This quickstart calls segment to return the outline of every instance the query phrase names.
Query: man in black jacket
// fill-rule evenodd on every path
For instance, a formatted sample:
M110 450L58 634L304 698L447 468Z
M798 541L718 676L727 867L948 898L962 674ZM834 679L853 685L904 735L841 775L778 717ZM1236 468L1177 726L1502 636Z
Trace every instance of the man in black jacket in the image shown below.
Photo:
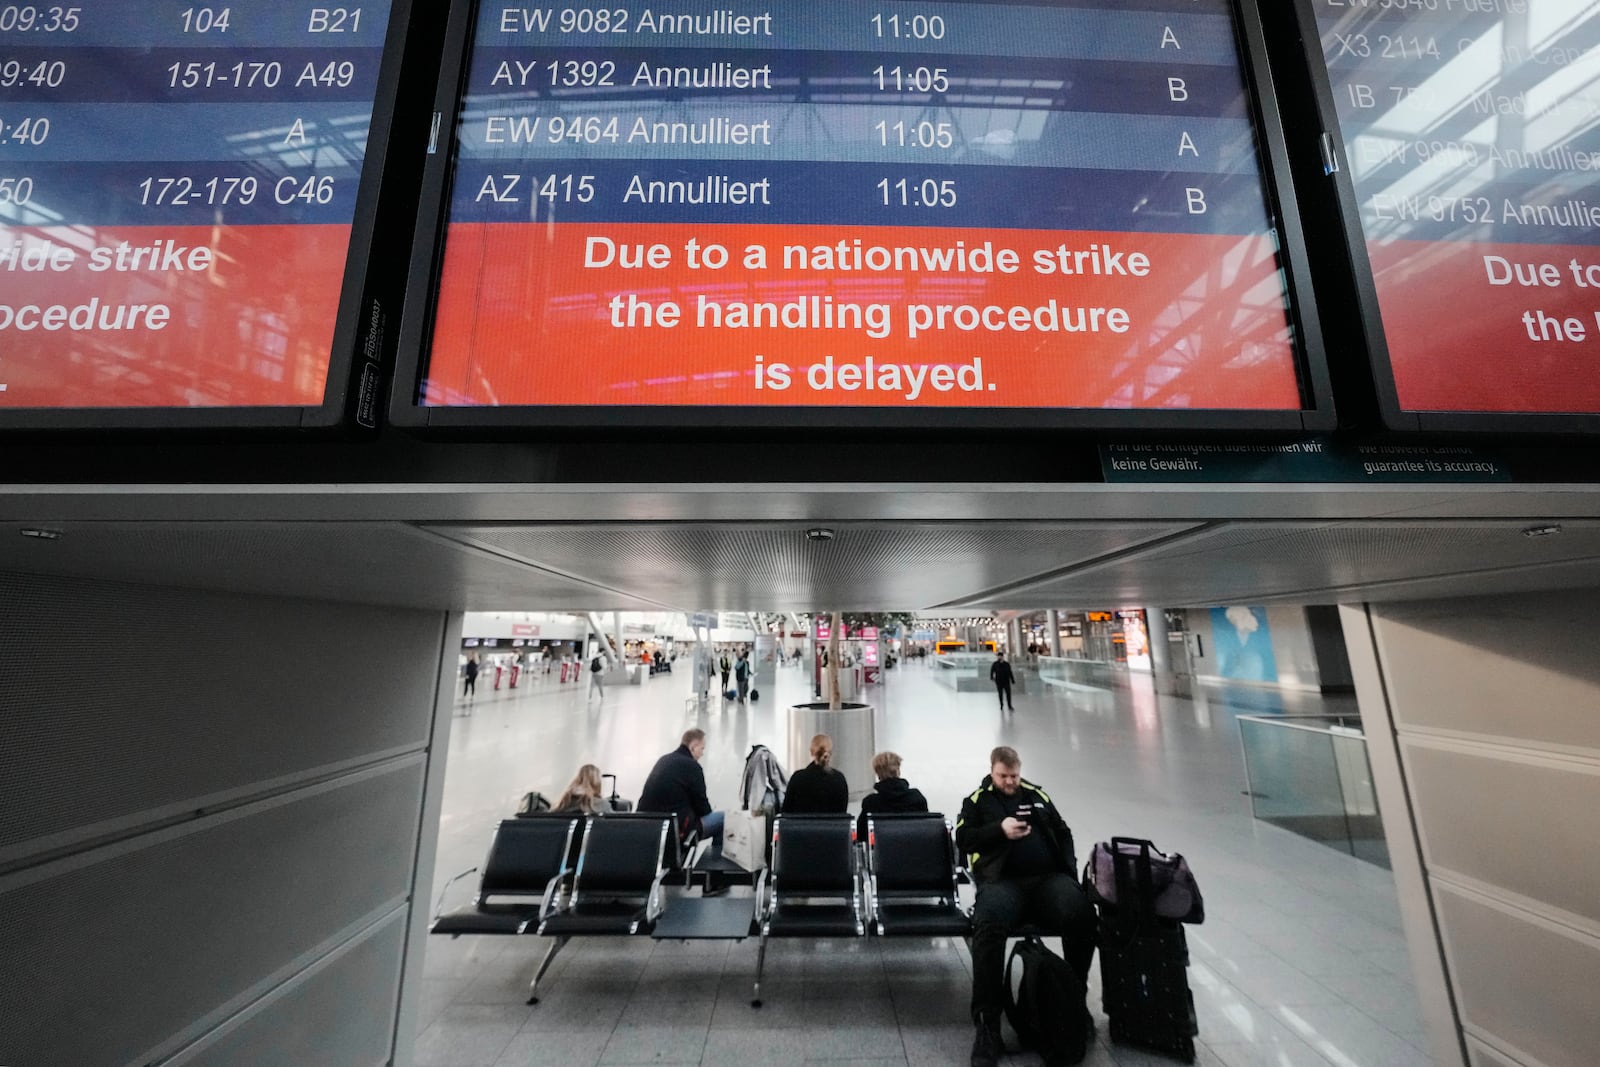
M687 836L688 831L698 826L701 836L712 841L711 855L721 856L725 812L713 811L707 795L704 772L699 763L705 752L705 731L691 728L683 734L678 748L658 759L643 785L636 811L656 813L677 813L679 840Z
M1015 710L1011 697L1011 689L1014 677L1010 664L1005 660L1004 653L997 651L995 661L991 666L990 677L996 688L1001 710Z
M1046 792L1020 776L1020 758L1015 750L1002 745L991 752L991 773L964 802L956 830L957 846L967 854L978 893L973 913L973 989L971 1010L977 1033L971 1057L972 1067L994 1067L1004 1050L998 1022L1003 1005L1004 953L1008 932L1028 920L1062 938L1064 959L1083 977L1087 979L1096 941L1096 915L1074 876L1076 860L1072 833ZM1085 1010L1080 1006L1063 1006L1068 1010Z

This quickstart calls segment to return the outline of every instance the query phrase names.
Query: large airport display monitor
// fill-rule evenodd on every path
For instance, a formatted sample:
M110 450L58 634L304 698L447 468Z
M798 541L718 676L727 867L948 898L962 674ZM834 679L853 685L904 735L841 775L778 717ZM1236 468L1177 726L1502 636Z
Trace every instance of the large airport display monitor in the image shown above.
M411 291L435 290L432 306L409 305L392 417L409 425L1219 426L1298 429L1332 420L1271 87L1264 87L1254 0L1078 0L983 2L677 0L664 4L461 3L453 9L433 166L426 183L442 207L434 229L424 228Z
M378 181L368 157L380 159L407 0L369 0L343 5L297 0L66 0L58 4L0 3L0 427L307 426L333 424L346 416L354 354L372 314L358 306Z
M1296 0L1320 87L1330 137L1327 156L1343 205L1386 422L1398 429L1600 429L1600 234L1600 6L1589 0Z

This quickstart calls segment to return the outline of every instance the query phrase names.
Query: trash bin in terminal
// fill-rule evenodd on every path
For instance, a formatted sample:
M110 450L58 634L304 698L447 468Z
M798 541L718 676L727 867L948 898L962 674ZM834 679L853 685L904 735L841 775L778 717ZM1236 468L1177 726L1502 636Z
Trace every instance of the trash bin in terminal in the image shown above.
M810 740L818 733L828 734L833 742L832 767L845 775L852 800L858 799L872 790L875 779L870 763L876 752L875 737L874 707L870 704L845 700L837 710L831 710L826 701L792 705L789 710L787 766L790 773L811 763Z

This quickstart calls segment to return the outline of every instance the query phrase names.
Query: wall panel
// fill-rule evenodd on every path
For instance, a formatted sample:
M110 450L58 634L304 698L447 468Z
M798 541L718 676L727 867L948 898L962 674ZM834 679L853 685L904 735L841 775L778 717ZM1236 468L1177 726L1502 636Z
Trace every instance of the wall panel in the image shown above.
M417 883L429 884L437 817L424 818L424 798L443 778L429 755L444 748L449 696L441 691L446 635L459 642L459 619L431 612L68 578L0 574L0 838L0 1063L14 1065L204 1063L372 1064L406 1060L408 1048L395 1042L409 941L425 920L426 899L413 909Z
M430 719L416 697L433 689L438 660L438 616L423 612L232 595L74 579L0 574L0 746L7 772L0 780L0 870L24 856L235 799L313 775L338 772L383 754L420 750L427 742Z
M398 912L381 921L352 944L289 984L284 990L215 1037L172 1058L164 1067L236 1067L241 1064L280 1064L298 1067L375 1067L388 1061L393 1033L391 1006L398 993L398 978L405 937L404 914Z
M1442 927L1464 1025L1470 1035L1477 1032L1529 1057L1527 1062L1552 1067L1592 1067L1600 1041L1600 1014L1595 1011L1596 990L1600 988L1600 940L1493 904L1446 886L1435 886Z
M1393 727L1392 738L1368 730L1372 745L1399 745L1404 795L1384 797L1386 816L1409 812L1421 860L1436 942L1448 975L1459 1032L1472 1062L1495 1066L1562 1067L1593 1064L1600 1037L1594 990L1600 987L1600 820L1600 700L1600 622L1593 617L1594 592L1577 591L1366 606L1364 622L1380 667L1369 682L1357 671L1364 717L1376 709L1373 727ZM1361 642L1351 638L1353 664Z

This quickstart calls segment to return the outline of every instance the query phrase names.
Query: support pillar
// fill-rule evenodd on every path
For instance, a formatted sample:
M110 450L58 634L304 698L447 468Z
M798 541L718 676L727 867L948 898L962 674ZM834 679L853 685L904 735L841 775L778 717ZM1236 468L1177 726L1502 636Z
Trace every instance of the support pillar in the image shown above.
M1172 659L1164 609L1157 607L1145 607L1146 629L1151 661L1152 673L1156 680L1158 689L1163 689L1172 676Z
M1051 608L1047 613L1047 620L1046 624L1048 645L1051 656L1058 657L1062 656L1062 651L1059 632L1060 628L1059 611Z

